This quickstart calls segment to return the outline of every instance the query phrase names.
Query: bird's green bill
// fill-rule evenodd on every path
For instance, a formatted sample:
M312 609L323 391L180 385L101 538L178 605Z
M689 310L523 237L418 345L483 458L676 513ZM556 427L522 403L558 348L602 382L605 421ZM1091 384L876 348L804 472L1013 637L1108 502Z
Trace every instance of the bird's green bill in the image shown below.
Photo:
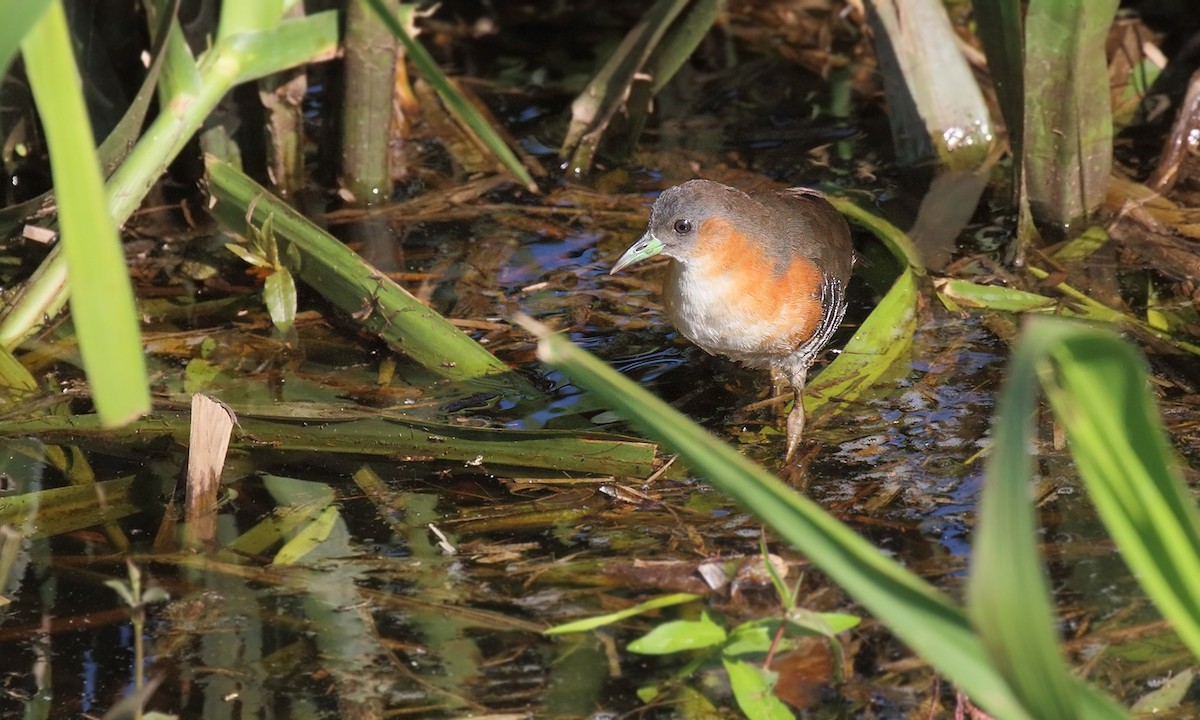
M627 250L612 267L609 274L614 274L624 268L637 262L659 254L664 250L664 244L651 234L647 233Z

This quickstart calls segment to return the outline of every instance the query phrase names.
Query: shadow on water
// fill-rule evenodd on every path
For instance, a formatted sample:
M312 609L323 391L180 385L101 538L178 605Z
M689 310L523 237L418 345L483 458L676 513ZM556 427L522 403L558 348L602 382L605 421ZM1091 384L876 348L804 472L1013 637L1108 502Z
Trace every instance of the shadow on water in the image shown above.
M11 494L67 485L85 476L133 479L103 502L129 508L108 523L48 531L34 515L15 554L0 625L0 717L100 717L132 688L136 648L128 611L105 581L127 577L126 557L171 599L148 608L144 668L159 685L147 706L187 717L362 717L481 714L608 718L643 709L638 688L670 678L685 662L622 652L626 644L672 612L561 640L540 635L548 625L613 610L652 594L681 591L711 594L731 618L765 613L770 586L710 591L694 572L700 560L718 558L731 565L758 552L760 525L680 466L650 484L645 477L568 476L544 467L491 466L486 458L440 461L397 453L240 448L229 463L213 551L155 550L162 514L185 458L178 441L150 432L119 444L85 435L4 439L2 478ZM903 213L914 201L887 160L890 139L878 114L847 120L823 115L824 82L782 59L753 58L742 68L690 68L669 95L629 170L604 171L588 188L561 179L544 202L496 191L486 199L506 210L397 228L406 288L465 325L503 359L536 377L550 398L536 406L434 379L403 363L384 378L389 353L325 314L318 297L303 296L295 346L273 337L250 278L218 285L191 277L172 285L147 333L162 407L178 407L197 389L240 407L304 408L321 429L321 413L394 411L449 425L522 429L599 429L634 436L637 431L562 376L536 365L531 341L506 322L517 310L548 323L764 464L777 468L783 445L778 406L750 408L769 394L769 378L700 352L670 328L661 312L657 264L614 278L608 267L642 228L655 192L695 173L762 175L784 183L828 183ZM889 554L956 595L965 569L989 423L1008 345L982 321L926 307L910 358L867 398L814 421L806 492ZM1090 653L1103 641L1117 647L1097 669L1121 677L1129 694L1191 659L1181 647L1150 666L1135 660L1149 642L1175 647L1107 546L1065 458L1046 448L1039 487L1048 553L1073 652ZM885 632L867 626L847 644L849 674L839 690L820 672L811 705L821 717L908 717L945 688ZM490 100L525 147L550 166L569 93L505 91ZM803 606L856 613L853 603L789 548L771 542L801 585ZM860 267L845 327L831 347L840 347L877 300L888 270L875 263ZM146 263L179 264L163 243ZM159 225L157 238L192 230ZM709 694L729 705L727 687Z

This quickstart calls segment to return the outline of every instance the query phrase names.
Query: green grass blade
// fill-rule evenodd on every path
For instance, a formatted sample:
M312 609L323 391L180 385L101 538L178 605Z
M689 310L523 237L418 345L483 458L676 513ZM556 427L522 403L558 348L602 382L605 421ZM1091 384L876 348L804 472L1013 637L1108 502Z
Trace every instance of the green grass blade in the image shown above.
M919 295L914 271L907 268L894 283L889 291L858 329L841 353L806 386L804 397L805 408L812 414L834 399L838 401L829 406L834 412L847 401L858 399L881 378L899 360L910 352L917 321L917 303Z
M225 50L236 56L241 66L235 82L240 84L258 79L277 72L325 57L329 57L336 51L338 35L337 17L335 12L330 11L299 18L282 20L277 26L267 30L237 33L226 39Z
M82 95L65 16L60 3L54 3L27 36L22 46L30 83L45 128L59 209L60 232L71 282L70 303L83 361L98 414L107 426L131 421L149 409L150 403L138 318L119 236L108 213L104 184Z
M1060 302L1053 298L1007 286L981 284L958 278L939 278L933 282L938 295L960 308L984 309L1018 313L1056 310Z
M663 38L662 43L655 48L646 66L647 73L651 78L651 92L656 94L671 80L708 34L724 5L723 0L698 0L690 3L688 8L672 26Z
M902 230L881 217L863 209L849 199L830 195L828 199L834 207L852 222L867 229L881 241L898 260L919 271L923 271L924 264L919 250Z
M4 17L4 22L0 24L0 77L4 77L23 40L34 25L49 7L52 0L0 0L0 17Z
M279 53L270 52L269 45L299 30L308 38L310 33L323 37L324 45L317 50L318 55L330 53L336 48L336 12L325 12L297 21L276 35L269 31L254 35L243 33L233 41L219 43L205 53L198 67L192 67L177 24L173 21L163 72L163 83L174 89L178 94L160 98L161 111L108 182L109 214L118 225L131 215L218 103L242 76L286 69L274 65L283 62L302 62L307 59L289 50ZM56 247L21 289L19 296L0 317L0 344L10 348L38 330L44 318L56 316L64 304L67 285L66 262ZM319 26L319 32L305 29L304 22ZM261 51L266 54L257 57L251 54ZM305 48L311 51L315 45L309 44Z
M1120 717L1120 714L1086 715L1080 685L1070 674L1059 649L1049 586L1038 552L1034 510L1028 493L1034 468L1028 445L1034 412L1039 364L1049 339L1033 323L1014 353L999 405L976 530L968 592L968 609L990 654L1027 707L1039 708L1039 717L1063 718Z
M8 390L25 391L35 391L38 387L37 382L26 367L20 363L11 352L0 346L0 386Z
M513 430L497 428L476 428L422 421L377 409L315 412L309 407L271 405L267 407L237 406L238 424L230 447L249 450L267 448L284 453L340 454L405 458L414 462L477 462L515 468L540 468L601 475L646 476L663 467L654 444L639 439L605 433L564 430ZM103 445L144 443L168 437L183 445L189 437L189 417L181 412L159 411L119 429L101 428L95 415L52 416L0 422L0 437L36 436L46 442Z
M217 43L223 42L240 33L263 31L272 29L278 24L284 13L284 5L282 0L256 0L252 2L230 2L222 4L219 21Z
M1104 522L1137 579L1192 652L1200 658L1200 511L1182 479L1148 386L1146 365L1135 349L1111 333L1094 327L1072 326L1065 332L1057 324L1038 323L1039 332L1044 324L1060 331L1060 341L1048 350L1055 372L1043 374L1043 382L1056 414L1065 429L1074 460Z
M567 634L586 631L613 624L632 617L666 607L688 603L699 599L704 596L690 593L675 593L670 595L660 596L619 611L598 616L588 617L575 621L558 625L545 630L543 634L550 635Z
M604 398L614 409L681 454L688 464L771 526L774 531L794 545L913 648L997 717L1030 718L1029 714L990 663L964 612L938 591L904 569L813 503L703 430L693 422L562 337L552 335L526 318L523 322L540 337L539 353L543 360L565 371L575 382Z

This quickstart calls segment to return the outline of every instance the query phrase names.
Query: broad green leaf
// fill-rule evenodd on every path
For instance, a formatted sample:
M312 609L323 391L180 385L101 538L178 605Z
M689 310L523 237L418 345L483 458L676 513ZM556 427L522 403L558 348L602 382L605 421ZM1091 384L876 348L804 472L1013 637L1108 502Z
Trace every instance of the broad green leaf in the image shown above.
M1009 312L1031 312L1052 309L1058 305L1059 301L1042 295L1004 286L984 285L957 278L939 278L933 282L937 292L960 307L993 310Z
M740 624L731 631L722 652L725 656L734 657L750 654L764 654L769 651L774 641L774 630L778 625L778 621L773 620L754 621Z
M129 422L148 410L150 403L138 317L120 240L108 212L103 179L100 170L65 17L61 4L56 1L26 36L22 46L28 76L46 134L59 211L60 233L71 281L70 301L74 324L93 399L102 422L111 426Z
M787 622L808 631L829 638L833 638L839 633L857 626L862 621L859 617L847 614L829 613L820 613L800 608L795 608L787 612Z
M1166 712L1178 708L1191 687L1196 675L1195 670L1188 668L1169 678L1162 686L1138 699L1131 708L1132 712L1140 714L1153 714Z
M263 294L268 311L277 330L282 333L290 331L295 321L297 306L297 293L295 284L292 274L285 268L281 267L265 279Z
M630 643L627 648L630 652L654 655L669 654L711 647L724 643L727 635L723 627L713 622L707 613L703 613L700 620L681 620L664 623L656 627L645 635Z
M723 658L723 664L728 674L733 691L739 707L752 720L794 720L795 716L787 706L772 693L777 678L774 674L741 660Z
M564 634L587 631L615 623L644 613L663 608L699 600L703 596L687 593L677 593L652 599L617 612L583 619L549 628L543 632L548 635Z
M858 616L842 613L820 613L819 615L824 622L834 634L840 633L854 628L861 624L862 618Z

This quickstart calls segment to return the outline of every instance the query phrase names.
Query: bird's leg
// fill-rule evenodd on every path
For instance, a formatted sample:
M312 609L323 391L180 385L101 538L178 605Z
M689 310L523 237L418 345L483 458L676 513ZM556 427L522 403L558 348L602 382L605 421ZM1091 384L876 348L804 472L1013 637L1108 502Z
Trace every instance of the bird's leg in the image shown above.
M785 461L790 463L798 448L805 424L805 414L802 399L802 395L806 382L808 366L802 365L798 368L788 373L788 378L794 393L794 402L793 407L787 418L787 448Z
M789 386L788 376L780 367L771 367L770 372L772 385L769 400L774 406L776 403L778 408L777 412L779 416L784 415L782 411L785 404L785 400L782 402L785 392Z

